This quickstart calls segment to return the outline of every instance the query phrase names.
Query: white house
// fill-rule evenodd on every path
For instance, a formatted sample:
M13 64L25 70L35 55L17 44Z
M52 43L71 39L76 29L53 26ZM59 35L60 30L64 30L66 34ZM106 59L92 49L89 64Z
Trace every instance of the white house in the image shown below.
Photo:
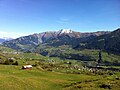
M24 65L26 66L22 66L22 69L32 69L32 65Z

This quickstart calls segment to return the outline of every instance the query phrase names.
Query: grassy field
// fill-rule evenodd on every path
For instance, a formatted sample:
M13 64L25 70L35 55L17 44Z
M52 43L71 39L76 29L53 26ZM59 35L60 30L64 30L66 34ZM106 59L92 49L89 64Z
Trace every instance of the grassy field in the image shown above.
M81 63L74 60L61 60L60 58L54 57L45 57L35 53L21 53L17 54L11 53L2 53L1 51L0 56L0 61L2 62L10 58L12 58L20 64L16 65L8 65L0 64L0 90L120 90L120 72L110 71L105 71L99 70L96 72L89 72L89 70L82 70L84 71L77 69L79 68L83 68L82 67ZM112 55L114 54L108 55L107 53L103 52L102 51L103 59L103 60L110 61L115 61L115 60L119 61L120 56ZM76 53L83 53L87 55L92 54L95 58L99 57L97 55L98 51L91 51L86 50L82 51L74 52ZM22 65L31 64L31 65L35 65L36 63L37 61L37 66L35 66L30 70L22 70ZM110 67L116 68L120 68L120 66L109 66ZM109 67L107 66L102 66L106 68ZM68 62L71 62L71 64L66 63ZM77 68L73 68L76 66L79 67Z
M0 90L80 90L110 90L108 89L115 90L120 90L120 73L118 72L115 73L115 71L112 75L106 74L101 75L93 74L71 74L56 72L44 71L40 70L35 67L31 70L21 70L21 66L5 65L0 65Z

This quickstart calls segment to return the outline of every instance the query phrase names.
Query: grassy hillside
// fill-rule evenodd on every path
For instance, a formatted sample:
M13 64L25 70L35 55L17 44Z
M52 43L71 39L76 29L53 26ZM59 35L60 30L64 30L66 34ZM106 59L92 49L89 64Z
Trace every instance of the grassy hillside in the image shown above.
M38 46L35 48L34 48L33 52L36 52L41 54L45 56L56 57L58 57L62 59L67 59L81 61L97 61L98 59L98 55L100 50L90 49L85 49L79 50L71 49L73 48L67 45L63 45L58 47L52 47L44 45L42 45L44 46L40 45ZM108 53L104 51L101 51L102 57L102 63L108 65L120 65L120 57L119 55L111 54L113 53Z
M38 54L32 53L21 53L17 54L9 53L1 53L0 56L1 60L6 60L9 58L14 58L14 61L18 61L18 65L8 65L0 64L0 90L80 90L109 90L107 89L115 90L119 90L120 86L120 72L116 71L114 71L108 70L110 71L103 70L99 70L86 68L82 66L81 62L77 62L76 60L61 60L60 58L52 57L45 57ZM79 51L74 53L82 53L86 54L86 55L91 53L93 56L94 54L97 59L97 51L83 50L85 51ZM103 55L104 59L108 60L114 60L118 58L119 60L119 56L114 56L116 55L111 56L107 56L107 53L103 52ZM27 65L25 64L30 64L34 66L31 70L23 70L21 69L23 65ZM120 68L119 66L114 66L114 68ZM106 67L104 66L106 69L107 67L106 65Z
M10 48L6 47L5 47L1 45L0 46L0 52L14 52L17 51Z
M0 66L0 89L3 90L80 90L78 89L87 90L109 90L107 89L115 90L119 90L120 86L120 80L116 77L120 77L120 73L115 73L112 75L107 74L99 75L80 74L70 74L55 72L42 71L35 68L34 68L31 70L20 70L21 66L2 65L1 65Z
M102 51L102 65L103 63L105 64L101 67L106 68L110 67L119 69L119 70L115 71L103 69L104 70L85 67L84 66L84 62L85 62L84 58L79 58L82 56L87 57L85 56L89 56L92 57L88 59L87 64L90 64L92 67L98 58L98 54L99 50L91 50L87 49L81 50L75 50L65 45L66 46L61 46L57 48L48 48L45 50L49 52L47 56L43 56L37 53L23 53L19 52L18 54L16 53L12 50L4 47L2 48L3 52L0 52L0 90L109 90L107 89L115 90L119 90L120 86L120 65L115 66L113 63L119 63L120 57L116 55L107 53ZM34 67L30 70L23 70L21 69L23 65L28 65L26 64L30 64ZM7 65L3 62L11 60L12 60L12 64L13 63L17 61L18 65L11 64ZM69 56L72 55L79 55L78 60L74 60ZM62 55L61 56L55 57L51 55L57 54ZM70 57L68 58L60 58L64 56L65 57ZM14 53L8 53L12 51ZM4 51L8 51L5 53ZM59 53L58 51L60 51L60 54ZM11 50L9 51L6 50ZM110 66L105 66L108 65Z

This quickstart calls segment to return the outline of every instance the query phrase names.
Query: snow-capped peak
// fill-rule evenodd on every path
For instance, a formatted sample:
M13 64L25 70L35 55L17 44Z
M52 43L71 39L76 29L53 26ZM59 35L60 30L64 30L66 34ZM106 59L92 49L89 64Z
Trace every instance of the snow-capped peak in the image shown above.
M74 32L70 29L62 29L60 30L61 34L64 33L70 33Z

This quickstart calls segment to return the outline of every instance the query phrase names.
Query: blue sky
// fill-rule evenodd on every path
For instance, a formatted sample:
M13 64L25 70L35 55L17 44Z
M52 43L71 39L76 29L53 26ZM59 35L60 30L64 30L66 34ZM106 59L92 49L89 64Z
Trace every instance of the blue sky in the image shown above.
M0 0L0 37L17 37L26 35L34 33L38 33L46 31L53 31L63 29L70 29L81 32L91 32L103 30L112 30L116 29L120 27L120 0Z

